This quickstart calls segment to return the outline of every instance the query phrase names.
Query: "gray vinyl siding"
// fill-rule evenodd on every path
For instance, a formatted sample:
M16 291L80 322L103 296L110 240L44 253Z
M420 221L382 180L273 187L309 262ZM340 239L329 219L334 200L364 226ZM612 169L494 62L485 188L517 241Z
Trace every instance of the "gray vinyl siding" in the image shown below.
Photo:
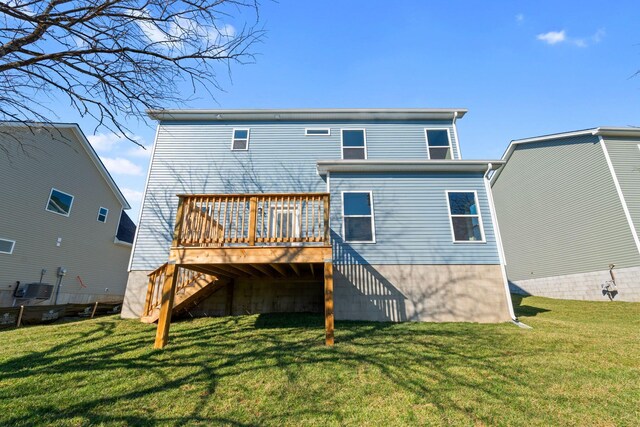
M628 209L636 232L640 235L640 149L638 144L640 144L640 139L633 139L629 138L623 139L617 139L606 138L605 143Z
M162 122L159 126L154 156L150 168L148 183L130 270L151 270L166 262L170 245L178 193L218 193L307 192L326 191L326 181L316 173L316 161L341 158L341 129L366 128L368 159L428 159L424 128L448 128L455 158L459 155L451 121L368 123L348 122L251 122L245 123L216 121L188 122ZM231 151L232 132L234 128L250 128L249 150L245 151ZM305 128L331 128L330 136L305 136Z
M640 264L640 257L634 243L611 175L597 137L591 135L518 145L492 188L505 252L507 272L510 280L521 280L603 270L612 262L621 268Z
M339 264L497 264L500 262L482 173L332 173L330 178L331 194L331 226L334 245L334 261ZM452 234L446 197L446 190L459 191L476 191L478 196L486 243L453 243ZM342 191L372 191L376 243L346 243L343 238L342 221Z
M28 131L5 128L1 132L10 132L16 139L0 132L0 144L9 148L9 156L0 154L0 192L2 199L0 206L0 237L17 241L12 255L0 254L0 292L1 305L12 302L12 290L17 280L24 283L40 281L41 269L47 269L42 282L55 284L57 267L67 268L60 292L74 295L73 300L84 303L83 299L94 299L97 295L123 298L127 278L127 263L131 247L113 244L122 206L84 149L70 130L52 131L40 130L33 134ZM45 210L52 187L74 196L72 207L68 218ZM109 209L106 224L96 221L100 206ZM23 144L25 152L17 147L16 138ZM56 247L57 238L62 238L61 246ZM79 285L78 275L86 287Z

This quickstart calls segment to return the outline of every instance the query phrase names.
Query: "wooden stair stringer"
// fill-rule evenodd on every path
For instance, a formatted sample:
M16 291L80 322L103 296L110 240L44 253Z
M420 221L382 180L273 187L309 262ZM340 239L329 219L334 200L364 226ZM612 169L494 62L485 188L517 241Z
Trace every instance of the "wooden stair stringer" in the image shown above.
M172 313L173 315L196 304L213 293L217 290L227 285L229 279L219 278L215 276L203 274L192 282L190 285L185 287L174 296L174 302ZM155 323L159 319L160 309L159 307L155 309L151 315L142 317L141 320L144 323Z

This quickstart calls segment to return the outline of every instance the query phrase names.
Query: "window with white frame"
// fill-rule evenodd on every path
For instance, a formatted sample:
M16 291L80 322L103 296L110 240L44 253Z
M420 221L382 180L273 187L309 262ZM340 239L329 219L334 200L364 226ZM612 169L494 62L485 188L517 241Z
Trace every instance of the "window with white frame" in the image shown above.
M448 129L425 129L425 132L429 159L441 160L452 159L452 154L451 143Z
M305 135L308 136L329 136L330 134L330 128L306 128L305 131Z
M48 201L46 208L46 210L55 213L66 216L69 216L72 205L73 204L74 196L63 192L56 189L52 188Z
M233 129L232 150L248 150L250 129Z
M342 159L367 159L366 146L366 135L364 129L342 129Z
M98 212L97 221L99 222L106 223L106 221L108 213L108 209L103 207L100 207Z
M372 196L372 192L343 192L343 224L344 238L346 242L352 242L371 243L375 242L375 233L374 218Z
M5 254L12 254L13 251L15 246L15 241L11 240L5 239L0 238L0 253Z
M447 191L447 199L449 210L451 228L454 242L484 242L484 232L478 202L477 193L473 191L467 192Z

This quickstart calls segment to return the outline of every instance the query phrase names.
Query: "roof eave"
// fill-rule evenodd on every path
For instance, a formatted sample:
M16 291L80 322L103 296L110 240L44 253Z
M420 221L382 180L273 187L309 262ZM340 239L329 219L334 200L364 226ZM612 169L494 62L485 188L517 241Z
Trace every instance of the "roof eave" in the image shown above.
M467 113L468 109L453 108L451 109L277 109L223 110L148 110L147 114L152 118L159 121L193 121L197 120L216 121L258 121L265 120L298 121L314 120L318 121L357 120L452 120L456 118L461 118Z
M497 170L505 163L500 160L432 160L410 161L386 161L364 160L321 160L317 162L317 172L321 175L325 175L329 172L486 172L490 165L492 170Z

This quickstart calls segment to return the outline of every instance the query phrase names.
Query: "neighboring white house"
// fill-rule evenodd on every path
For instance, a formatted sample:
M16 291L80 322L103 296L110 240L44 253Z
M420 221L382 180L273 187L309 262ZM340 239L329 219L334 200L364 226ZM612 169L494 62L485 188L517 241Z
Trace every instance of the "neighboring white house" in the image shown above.
M17 284L38 283L50 284L50 297L45 299L25 299L16 301L25 304L84 303L96 301L122 301L127 279L127 265L131 250L135 226L124 211L130 206L80 129L76 124L42 124L27 126L18 123L2 122L0 129L0 307L13 305Z

